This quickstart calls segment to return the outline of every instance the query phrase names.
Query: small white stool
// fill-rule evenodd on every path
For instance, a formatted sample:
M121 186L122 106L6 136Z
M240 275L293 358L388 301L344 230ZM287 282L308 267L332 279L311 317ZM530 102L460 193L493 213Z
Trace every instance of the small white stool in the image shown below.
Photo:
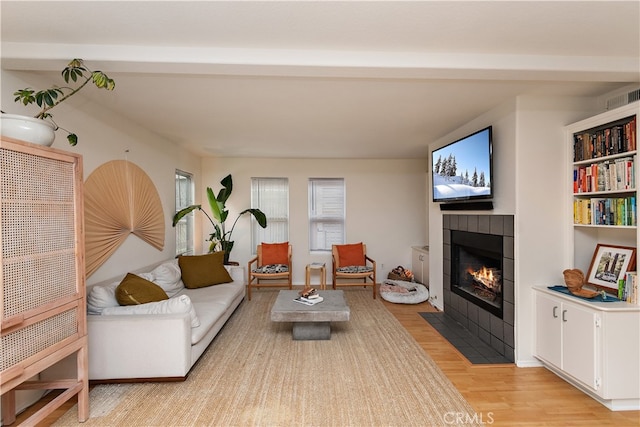
M306 266L306 271L305 284L307 287L310 286L311 274L311 270L315 270L320 272L320 284L321 290L326 290L326 263L311 263Z

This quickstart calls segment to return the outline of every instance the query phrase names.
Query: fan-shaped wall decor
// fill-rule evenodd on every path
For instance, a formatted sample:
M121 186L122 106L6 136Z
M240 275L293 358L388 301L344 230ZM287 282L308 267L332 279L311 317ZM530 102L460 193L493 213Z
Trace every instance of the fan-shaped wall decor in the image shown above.
M111 256L130 234L134 234L157 249L162 250L164 246L164 234L165 228L163 211L159 195L152 181L140 167L126 160L115 160L98 167L87 179L84 186L85 200L85 232L86 272L89 277Z

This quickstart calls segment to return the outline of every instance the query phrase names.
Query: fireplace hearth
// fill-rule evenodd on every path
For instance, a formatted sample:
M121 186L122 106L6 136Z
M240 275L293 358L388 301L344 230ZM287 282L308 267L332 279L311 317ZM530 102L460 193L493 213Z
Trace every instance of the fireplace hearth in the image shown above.
M502 319L503 315L502 292L502 252L503 240L502 236L464 231L454 230L451 233L451 291Z

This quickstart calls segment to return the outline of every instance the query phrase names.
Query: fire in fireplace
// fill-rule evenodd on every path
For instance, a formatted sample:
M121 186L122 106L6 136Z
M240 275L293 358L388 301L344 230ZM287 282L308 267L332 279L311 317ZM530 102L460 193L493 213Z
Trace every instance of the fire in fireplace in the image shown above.
M499 317L503 318L502 289L502 236L452 230L451 235L451 290L471 302Z

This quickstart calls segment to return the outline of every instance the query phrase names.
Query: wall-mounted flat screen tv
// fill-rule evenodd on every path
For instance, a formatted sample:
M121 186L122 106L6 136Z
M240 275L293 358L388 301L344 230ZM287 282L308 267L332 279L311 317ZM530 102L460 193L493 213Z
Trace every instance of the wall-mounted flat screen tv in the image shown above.
M493 147L492 134L492 125L433 151L432 152L432 197L434 202L460 201L489 199L493 199L492 166L492 151Z

